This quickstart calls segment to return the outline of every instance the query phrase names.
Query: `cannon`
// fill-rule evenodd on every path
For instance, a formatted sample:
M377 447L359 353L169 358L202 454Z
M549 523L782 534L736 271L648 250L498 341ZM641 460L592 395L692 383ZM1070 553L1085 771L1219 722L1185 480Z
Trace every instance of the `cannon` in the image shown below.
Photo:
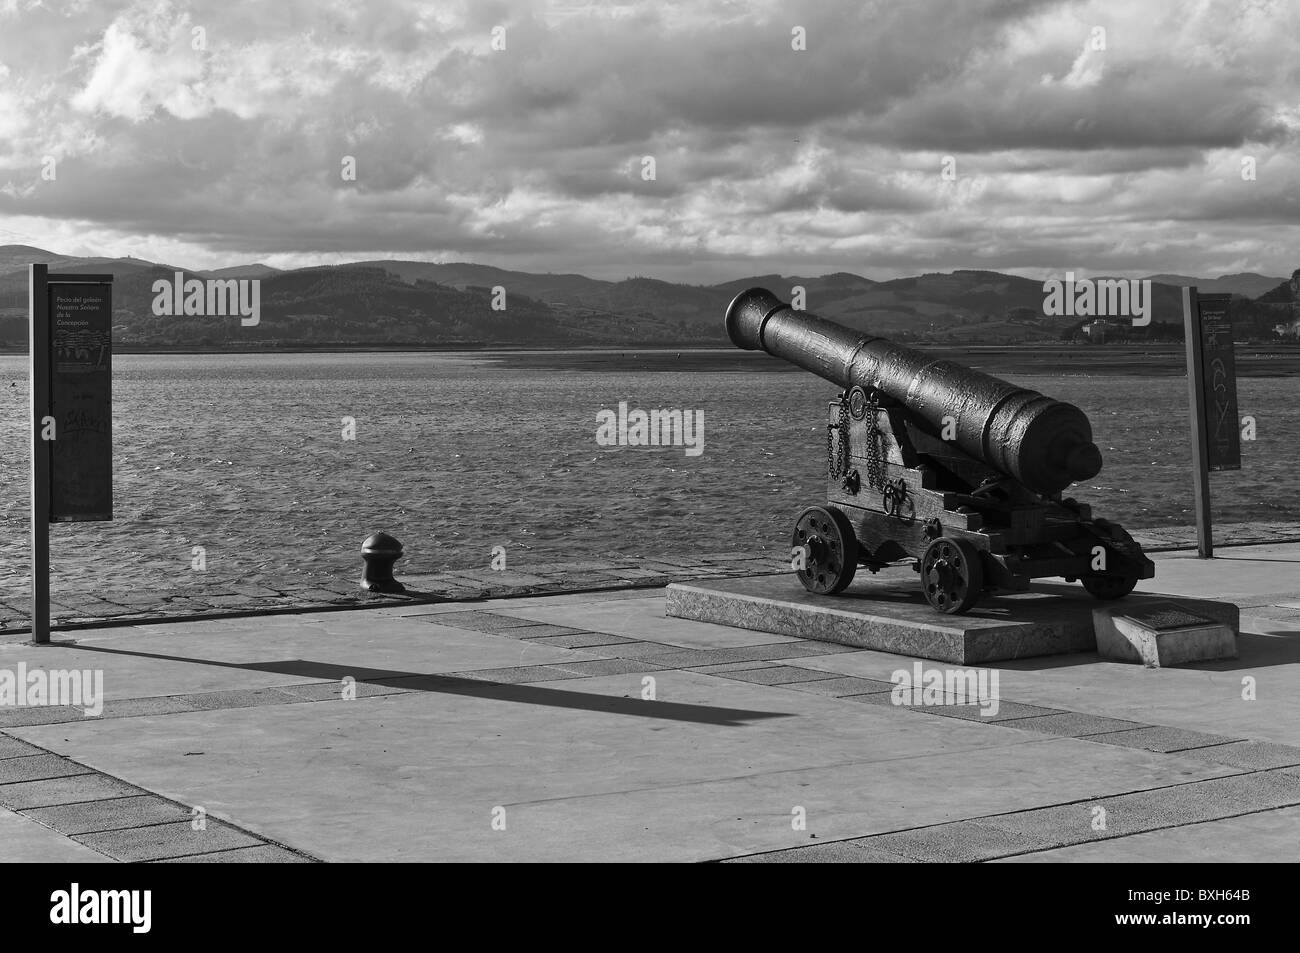
M1092 515L1090 506L1061 496L1066 487L1099 474L1103 463L1086 415L1077 407L958 364L797 311L765 289L754 288L737 295L726 310L726 333L738 348L764 351L816 374L843 389L829 405L826 460L828 484L826 505L808 507L797 517L792 535L792 567L807 591L828 596L844 591L861 565L873 573L890 566L910 565L920 573L924 597L933 608L947 614L967 613L986 593L1026 591L1033 578L1062 577L1104 600L1121 598L1154 574L1154 565L1123 527Z

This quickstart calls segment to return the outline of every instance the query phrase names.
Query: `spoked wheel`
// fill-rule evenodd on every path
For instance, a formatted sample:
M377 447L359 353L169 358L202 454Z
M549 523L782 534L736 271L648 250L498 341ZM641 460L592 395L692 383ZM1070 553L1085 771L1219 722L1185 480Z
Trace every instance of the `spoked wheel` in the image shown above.
M1087 592L1097 599L1107 601L1121 598L1132 592L1139 580L1132 576L1094 575L1082 577L1081 582Z
M975 546L966 540L941 537L929 543L923 554L921 564L921 576L925 597L932 607L947 614L958 614L966 612L979 600L983 587L983 571L978 551Z
M803 568L796 568L796 574L805 588L814 594L835 594L847 587L853 579L857 568L858 544L851 522L842 511L829 507L810 507L802 512L797 519L792 538L792 547L804 549Z

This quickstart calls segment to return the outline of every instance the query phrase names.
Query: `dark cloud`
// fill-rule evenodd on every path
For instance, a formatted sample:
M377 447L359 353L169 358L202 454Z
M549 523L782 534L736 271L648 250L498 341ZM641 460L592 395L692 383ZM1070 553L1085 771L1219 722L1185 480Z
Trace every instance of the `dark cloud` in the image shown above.
M1284 3L1169 8L1102 2L717 3L646 0L618 5L387 1L360 4L290 0L273 8L163 0L111 0L105 3L0 10L0 227L62 250L144 255L210 266L268 257L284 265L383 254L448 256L537 270L656 274L699 282L764 271L851 270L876 274L972 266L1027 271L1067 266L1116 272L1258 270L1290 273L1300 230L1300 12ZM40 178L45 156L57 158L57 180ZM356 159L356 182L340 177L344 155ZM807 51L790 48L795 26L806 29ZM655 157L656 179L641 178L641 157ZM497 26L505 27L505 51L489 48ZM956 180L940 176L946 156L955 160ZM1244 156L1255 160L1255 179L1241 177ZM193 49L194 28L205 31L206 48Z

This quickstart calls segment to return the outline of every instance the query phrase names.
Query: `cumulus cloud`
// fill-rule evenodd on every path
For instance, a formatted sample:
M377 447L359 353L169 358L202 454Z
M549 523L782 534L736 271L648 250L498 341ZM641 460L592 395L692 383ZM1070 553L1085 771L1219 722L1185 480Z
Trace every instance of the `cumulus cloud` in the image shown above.
M514 268L713 281L760 271L852 270L878 277L958 266L1030 273L1068 269L1116 273L1258 271L1289 274L1300 257L1300 74L1300 11L1282 0L1130 4L1122 0L1006 0L810 3L643 0L621 3L377 0L297 0L255 5L209 0L113 0L69 3L5 0L0 6L0 231L69 253L133 254L210 268L259 258L283 266L377 256L471 259ZM791 49L796 27L806 36L807 50ZM642 175L647 155L655 159L655 178ZM53 156L58 178L40 175Z

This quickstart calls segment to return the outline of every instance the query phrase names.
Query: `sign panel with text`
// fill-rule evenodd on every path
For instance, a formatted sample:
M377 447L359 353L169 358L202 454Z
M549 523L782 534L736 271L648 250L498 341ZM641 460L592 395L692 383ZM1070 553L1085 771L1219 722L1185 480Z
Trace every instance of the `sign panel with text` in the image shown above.
M57 283L53 281L48 285L50 334L50 415L54 421L54 438L51 442L51 485L49 519L53 522L103 521L112 519L111 284Z
M1239 470L1241 465L1239 424L1233 336L1229 315L1229 295L1200 295L1198 299L1205 415L1203 424L1206 432L1206 464L1209 471Z

